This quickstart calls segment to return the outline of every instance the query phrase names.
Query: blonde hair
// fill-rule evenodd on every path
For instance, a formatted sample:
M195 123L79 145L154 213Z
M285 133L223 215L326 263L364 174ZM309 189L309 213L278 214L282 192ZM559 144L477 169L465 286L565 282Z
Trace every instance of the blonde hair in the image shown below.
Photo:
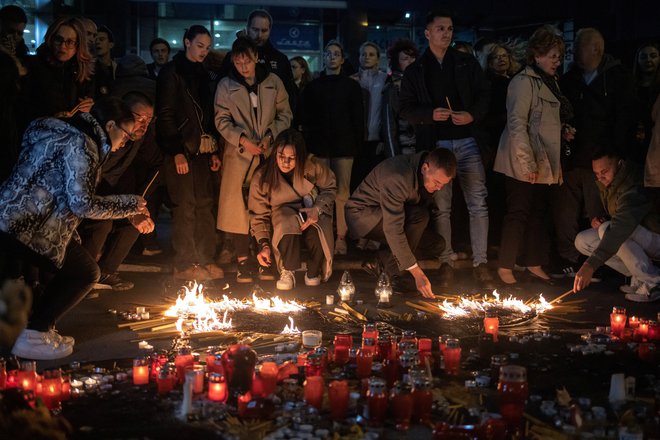
M74 17L60 17L49 26L45 35L44 40L52 56L54 45L54 38L59 30L63 26L67 26L73 29L77 36L77 43L75 55L78 67L78 71L76 80L80 83L91 79L94 73L94 66L95 60L89 50L86 30L82 20Z

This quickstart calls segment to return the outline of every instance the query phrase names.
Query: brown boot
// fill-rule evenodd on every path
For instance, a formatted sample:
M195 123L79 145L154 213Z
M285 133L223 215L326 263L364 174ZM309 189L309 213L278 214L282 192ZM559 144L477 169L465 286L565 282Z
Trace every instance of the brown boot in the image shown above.
M206 269L210 276L212 280L221 279L225 278L224 277L224 273L223 269L216 264L215 263L211 263L204 266L205 270Z
M200 266L196 265L192 265L187 268L180 271L175 268L174 271L174 278L179 280L192 281L208 281L212 279L210 273L204 268Z

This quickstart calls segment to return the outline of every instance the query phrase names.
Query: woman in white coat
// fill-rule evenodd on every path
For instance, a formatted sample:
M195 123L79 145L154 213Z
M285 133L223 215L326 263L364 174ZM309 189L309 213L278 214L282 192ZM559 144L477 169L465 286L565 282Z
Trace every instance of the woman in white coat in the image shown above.
M546 208L548 204L551 186L561 183L562 176L561 163L561 150L562 130L568 140L575 130L564 124L572 118L572 105L561 93L555 76L563 58L564 44L562 38L555 33L553 28L544 26L536 30L530 39L527 54L528 65L510 81L507 93L507 122L499 143L494 170L505 175L505 187L507 196L507 211L503 222L499 261L498 275L505 284L517 283L512 271L517 260L528 269L532 276L549 283L550 278L541 266L547 262L549 252L545 221Z
M217 88L215 98L215 122L218 130L226 141L223 159L224 169L221 182L217 224L218 229L224 231L234 244L238 262L237 283L249 283L253 281L253 275L248 262L249 250L249 218L247 208L247 197L252 176L260 162L270 155L274 138L291 124L292 114L289 106L288 95L282 82L275 74L269 73L265 66L257 63L257 45L245 37L239 37L232 46L231 56L233 65L229 75L221 80ZM260 270L261 279L272 279L272 275Z

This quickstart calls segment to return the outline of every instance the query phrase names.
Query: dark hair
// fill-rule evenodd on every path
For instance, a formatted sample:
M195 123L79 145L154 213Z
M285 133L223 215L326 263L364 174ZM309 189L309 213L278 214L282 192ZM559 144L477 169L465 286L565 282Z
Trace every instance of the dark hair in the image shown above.
M166 40L162 38L158 37L153 39L150 43L149 48L150 52L152 51L154 46L158 44L164 44L167 48L167 49L169 53L171 51L171 47L167 40Z
M475 57L476 57L476 54L472 45L472 44L466 41L456 41L453 43L453 47L457 50L471 55Z
M106 26L105 25L100 27L97 30L97 34L100 33L106 33L108 37L108 40L112 43L114 43L114 35L112 31Z
M640 45L635 52L633 68L633 75L636 82L639 82L641 78L641 75L638 58L640 53L642 49L649 47L655 48L660 53L660 44L657 42L647 42ZM652 84L651 83L651 88L657 90L660 86L660 67L656 70L656 74Z
M255 17L259 17L267 19L269 22L269 28L273 28L272 27L273 20L271 14L267 11L263 9L257 9L250 12L247 19L247 24L248 28L251 25L252 21Z
M452 13L448 11L438 10L434 10L436 11L431 11L426 15L425 22L425 27L429 27L427 26L432 23L436 18L447 18L451 19L452 23L454 22L454 18Z
M191 27L185 30L183 38L184 40L186 39L192 42L195 38L197 36L202 34L211 37L211 35L207 28L201 25L192 25Z
M419 58L419 52L416 46L412 41L405 39L399 39L393 43L393 45L388 48L386 53L389 60L389 65L391 70L399 72L401 71L399 64L399 54L403 52L407 55L415 58Z
M17 6L13 5L9 5L1 8L0 11L0 23L27 23L27 18L26 14L23 9Z
M290 62L295 62L302 66L304 70L301 80L301 87L303 87L312 81L313 79L312 73L310 71L309 66L307 62L304 57L300 56L296 56L292 58L291 57Z
M342 45L338 40L334 39L330 40L324 47L324 52L327 51L329 46L335 46L339 48L341 52L342 58L346 58L345 57L344 49Z
M113 121L120 125L125 123L134 121L134 117L129 106L121 99L116 97L105 97L95 102L90 112L90 114L104 127L107 122Z
M279 133L275 140L271 155L265 163L263 173L260 180L260 186L268 185L269 191L277 190L279 185L279 178L280 171L277 162L277 155L280 149L289 146L293 146L295 151L296 157L295 167L293 171L294 175L300 178L304 177L304 170L307 157L307 150L303 135L299 131L294 128L289 128Z
M257 56L258 52L258 48L256 44L250 39L246 37L241 36L236 39L232 45L231 53L231 57L232 61L239 55L244 55L249 57L253 57Z
M608 158L612 159L617 160L621 159L621 155L612 148L607 146L605 147L596 148L591 156L592 161L598 160L604 158Z
M457 160L453 152L444 148L435 148L428 153L423 162L434 166L434 167L443 169L447 175L452 178L456 176L457 166Z
M136 105L141 104L150 107L154 107L154 103L148 96L141 92L136 91L132 91L123 95L121 99L132 109Z
M556 46L561 53L564 53L565 47L563 39L555 26L545 25L536 30L529 39L527 51L527 63L530 65L534 64L536 56L544 56Z

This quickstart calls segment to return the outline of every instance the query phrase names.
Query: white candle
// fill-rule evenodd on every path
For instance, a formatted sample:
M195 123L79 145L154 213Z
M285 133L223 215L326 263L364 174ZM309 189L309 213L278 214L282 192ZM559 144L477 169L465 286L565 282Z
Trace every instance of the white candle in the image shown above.
M316 347L321 345L322 339L322 332L317 330L307 330L302 332L302 345L305 347Z

